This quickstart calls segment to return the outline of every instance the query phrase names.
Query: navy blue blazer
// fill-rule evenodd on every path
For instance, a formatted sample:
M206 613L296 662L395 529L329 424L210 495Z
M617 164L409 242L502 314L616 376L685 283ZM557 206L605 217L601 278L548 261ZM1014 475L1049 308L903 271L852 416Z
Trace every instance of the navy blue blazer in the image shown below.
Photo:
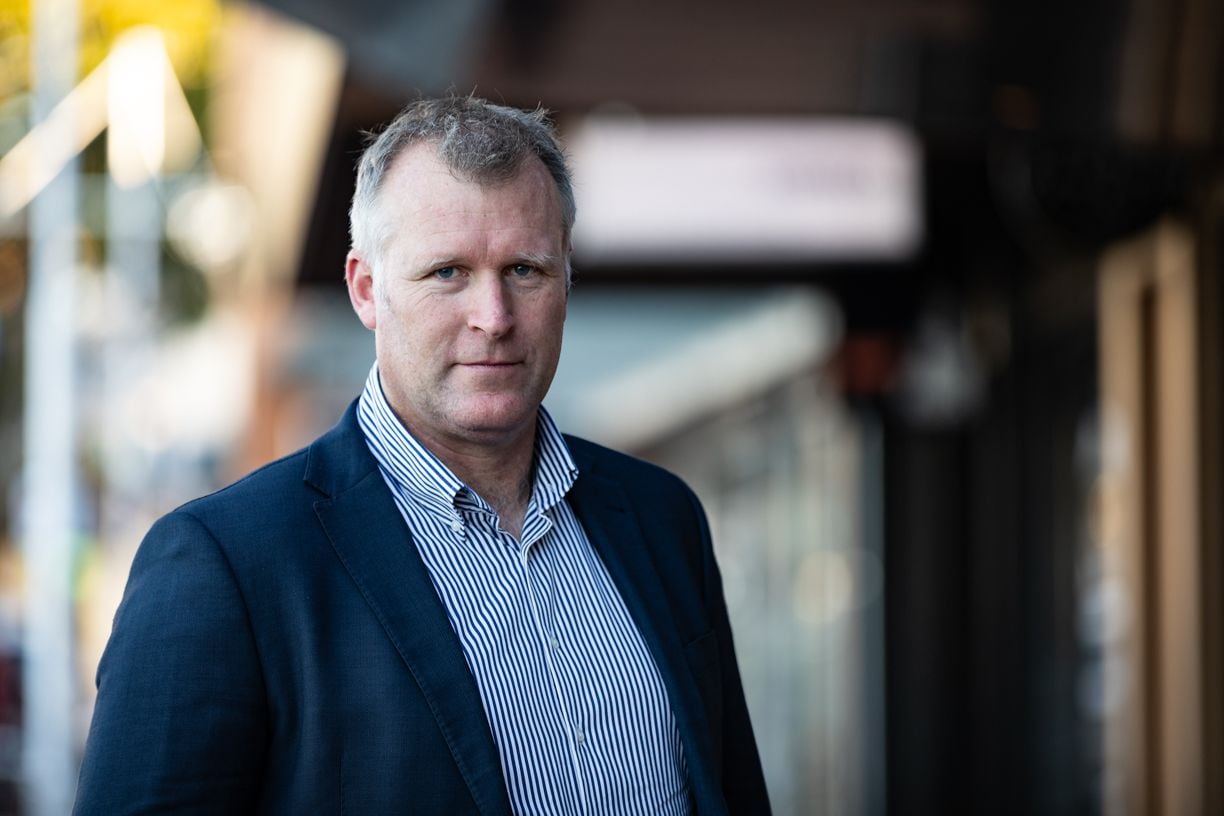
M75 813L105 815L158 812L213 814L511 814L495 743L458 639L358 426L353 405L338 425L310 446L159 519L139 548L98 674L98 695L81 771ZM580 475L567 498L605 563L657 664L679 725L697 814L768 814L765 785L741 687L720 581L703 512L695 496L679 479L661 469L582 440L569 438Z

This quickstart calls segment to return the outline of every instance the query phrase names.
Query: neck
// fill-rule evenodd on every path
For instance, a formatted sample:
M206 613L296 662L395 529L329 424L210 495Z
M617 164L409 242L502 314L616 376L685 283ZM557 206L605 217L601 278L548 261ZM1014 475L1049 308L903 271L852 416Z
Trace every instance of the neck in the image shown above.
M469 440L452 441L421 436L409 428L426 447L461 480L491 506L498 516L501 528L519 539L532 489L536 427L534 421L525 432L517 434L509 440L491 444L473 443Z

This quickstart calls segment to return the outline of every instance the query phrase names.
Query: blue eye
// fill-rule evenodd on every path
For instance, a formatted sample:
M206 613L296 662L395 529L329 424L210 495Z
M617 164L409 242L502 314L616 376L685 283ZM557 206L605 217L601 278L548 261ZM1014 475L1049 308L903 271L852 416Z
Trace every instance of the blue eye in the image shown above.
M455 276L456 272L455 268L451 267L446 267L435 270L434 274L437 278L445 280L451 279Z
M526 264L517 264L511 267L513 275L520 277L525 277L529 275L534 271L534 267Z

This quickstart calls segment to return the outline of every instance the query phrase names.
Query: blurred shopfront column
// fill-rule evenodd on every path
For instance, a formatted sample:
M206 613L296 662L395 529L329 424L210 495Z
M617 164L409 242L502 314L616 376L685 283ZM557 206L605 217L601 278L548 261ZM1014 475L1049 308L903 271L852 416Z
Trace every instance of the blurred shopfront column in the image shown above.
M22 647L23 729L22 762L25 784L25 811L32 816L54 816L68 812L75 787L75 697L72 686L72 551L76 526L75 371L75 302L77 266L76 216L79 197L75 159L57 172L50 165L58 156L74 154L62 141L72 138L71 128L59 128L39 144L34 164L51 180L31 202L29 213L30 277L25 317L26 329L22 530L25 577L25 614ZM42 0L33 4L33 123L43 122L77 82L77 8L72 0Z
M1104 650L1103 719L1106 758L1105 813L1202 814L1218 812L1218 687L1221 625L1219 617L1220 563L1212 542L1218 540L1219 436L1211 427L1219 422L1218 376L1219 346L1206 341L1219 330L1218 271L1201 262L1192 230L1170 220L1105 255L1100 274L1102 437L1102 462L1097 540L1102 568Z
M1224 601L1224 526L1220 498L1224 460L1221 432L1224 339L1221 335L1224 220L1220 177L1211 178L1221 142L1224 27L1224 6L1212 0L1191 0L1173 5L1159 0L1137 0L1128 6L1115 120L1127 143L1177 157L1195 170L1178 213L1103 255L1099 275L1102 447L1097 544L1102 566L1105 675L1102 690L1105 763L1104 813L1173 816L1224 813L1224 699Z
M346 57L334 37L256 4L233 9L228 16L217 60L219 64L210 133L217 175L247 191L255 217L243 259L215 281L217 307L234 317L246 336L244 352L250 355L253 395L245 437L228 468L234 477L274 458L279 445L269 394L277 381L276 362L286 325L285 316L293 296L293 280L310 228L310 208L318 193L319 171L342 85ZM343 269L337 265L333 278L339 283Z

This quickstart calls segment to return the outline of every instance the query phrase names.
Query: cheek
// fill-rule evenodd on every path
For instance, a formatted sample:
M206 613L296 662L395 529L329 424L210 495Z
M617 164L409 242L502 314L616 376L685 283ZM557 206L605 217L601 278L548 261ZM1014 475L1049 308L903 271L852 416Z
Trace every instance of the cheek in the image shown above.
M553 320L555 338L555 342L558 347L561 345L564 327L567 314L566 303L562 301L562 304L558 307Z
M542 334L560 334L563 328L567 312L567 301L565 296L551 297L545 302L540 303L535 315L536 323Z

